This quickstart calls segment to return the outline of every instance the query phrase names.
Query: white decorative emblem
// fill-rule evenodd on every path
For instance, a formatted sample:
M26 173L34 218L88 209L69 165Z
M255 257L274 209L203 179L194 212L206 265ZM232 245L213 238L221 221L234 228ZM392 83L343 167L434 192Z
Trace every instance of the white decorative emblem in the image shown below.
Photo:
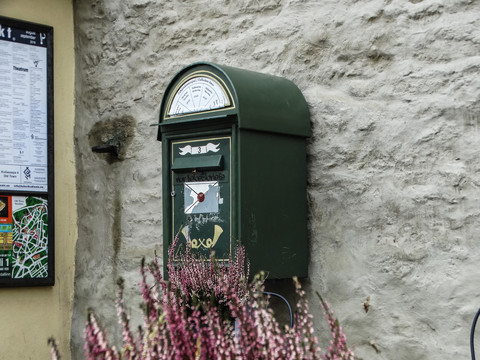
M190 154L194 155L199 154L204 154L210 152L217 152L221 149L218 148L220 144L216 144L208 143L207 145L199 146L195 146L187 145L184 147L178 149L180 150L179 155L183 155Z
M168 114L168 116L174 116L217 109L219 109L230 106L230 101L223 87L215 80L206 76L200 76L189 79L182 85L173 98Z

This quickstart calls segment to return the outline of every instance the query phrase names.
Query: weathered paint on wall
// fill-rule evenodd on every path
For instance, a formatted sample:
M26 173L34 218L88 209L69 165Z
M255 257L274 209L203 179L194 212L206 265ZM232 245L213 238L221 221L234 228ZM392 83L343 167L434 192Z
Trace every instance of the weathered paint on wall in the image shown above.
M364 359L450 359L467 357L470 325L478 306L478 264L480 252L476 237L480 230L480 163L478 159L480 110L480 7L472 0L372 0L350 1L253 0L221 1L86 0L75 2L77 64L76 119L79 230L72 335L75 355L81 354L81 337L87 307L94 307L110 330L117 326L113 304L116 277L122 275L128 285L128 296L134 318L139 318L136 290L138 265L142 256L152 257L155 250L161 254L161 155L155 127L161 98L168 82L184 66L197 61L209 61L286 77L302 90L310 107L313 132L308 148L309 231L311 244L310 275L307 285L314 305L314 290L319 290L335 309L357 354ZM135 122L121 161L92 153L88 136L97 123L113 123L128 116ZM323 318L319 307L313 307L320 330ZM368 313L363 308L368 296L371 300Z
M73 133L74 117L74 67L73 8L70 0L48 0L40 1L18 0L1 0L0 5L0 15L53 26L54 30L54 93L55 161L55 262L56 270L55 285L52 287L0 289L0 320L1 326L0 359L48 359L50 355L47 340L49 336L54 336L62 349L69 350L70 340L71 314L73 305L74 253L77 233L76 198ZM64 351L64 359L70 359L69 351Z

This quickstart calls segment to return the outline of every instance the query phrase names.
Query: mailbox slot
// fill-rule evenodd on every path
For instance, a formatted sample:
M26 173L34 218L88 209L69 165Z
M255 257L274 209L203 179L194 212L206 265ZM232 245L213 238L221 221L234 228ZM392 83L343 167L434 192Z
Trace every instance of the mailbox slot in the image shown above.
M199 170L203 171L210 170L223 170L223 155L212 155L210 156L204 156L196 158L192 157L184 158L177 158L172 165L171 169L175 172L186 172L194 170Z

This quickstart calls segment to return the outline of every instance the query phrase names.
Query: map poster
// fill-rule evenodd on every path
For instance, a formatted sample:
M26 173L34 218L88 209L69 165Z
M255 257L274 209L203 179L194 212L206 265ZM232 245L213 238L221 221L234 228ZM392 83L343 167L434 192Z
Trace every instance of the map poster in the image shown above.
M0 222L0 279L27 279L48 278L48 207L47 200L39 197L27 196L0 196L1 203L9 203L8 214L2 213L7 216L0 219L9 219L10 222Z
M54 225L53 122L53 27L0 16L0 287L54 285Z

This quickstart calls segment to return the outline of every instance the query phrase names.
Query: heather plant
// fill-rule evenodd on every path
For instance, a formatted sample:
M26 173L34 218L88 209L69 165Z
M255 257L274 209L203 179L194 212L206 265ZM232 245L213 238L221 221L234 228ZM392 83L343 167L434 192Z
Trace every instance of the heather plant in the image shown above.
M122 347L119 351L108 343L107 335L98 323L94 311L89 311L85 332L85 357L89 360L107 359L224 360L290 359L301 360L354 360L353 352L348 349L343 331L328 305L319 295L320 303L327 318L331 333L331 340L327 350L322 352L314 335L313 320L304 291L298 280L294 279L299 300L296 307L294 326L281 328L269 306L269 299L264 293L264 276L261 272L248 282L249 267L243 247L238 247L227 263L217 261L213 254L208 258L196 254L188 247L181 253L174 253L177 239L170 249L167 267L169 280L164 279L157 257L149 266L142 262L140 269L140 287L143 299L144 325L134 333L131 328L129 316L125 306L123 294L124 284L119 280L116 304L118 318L122 328ZM52 359L58 358L58 352L52 341Z
M60 360L61 358L55 339L52 337L51 336L48 340L48 343L50 346L51 359L54 360Z
M216 260L214 251L210 253L210 257L207 259L199 253L195 253L189 245L184 250L181 248L177 249L178 236L169 249L167 266L169 281L172 290L178 296L182 297L187 307L190 307L192 310L198 306L202 307L206 304L214 305L222 318L231 319L228 306L229 298L229 294L233 293L242 301L246 299L248 292L249 263L246 259L245 249L241 246L235 248L234 255L229 256L228 261L220 261ZM228 284L227 288L224 286Z

